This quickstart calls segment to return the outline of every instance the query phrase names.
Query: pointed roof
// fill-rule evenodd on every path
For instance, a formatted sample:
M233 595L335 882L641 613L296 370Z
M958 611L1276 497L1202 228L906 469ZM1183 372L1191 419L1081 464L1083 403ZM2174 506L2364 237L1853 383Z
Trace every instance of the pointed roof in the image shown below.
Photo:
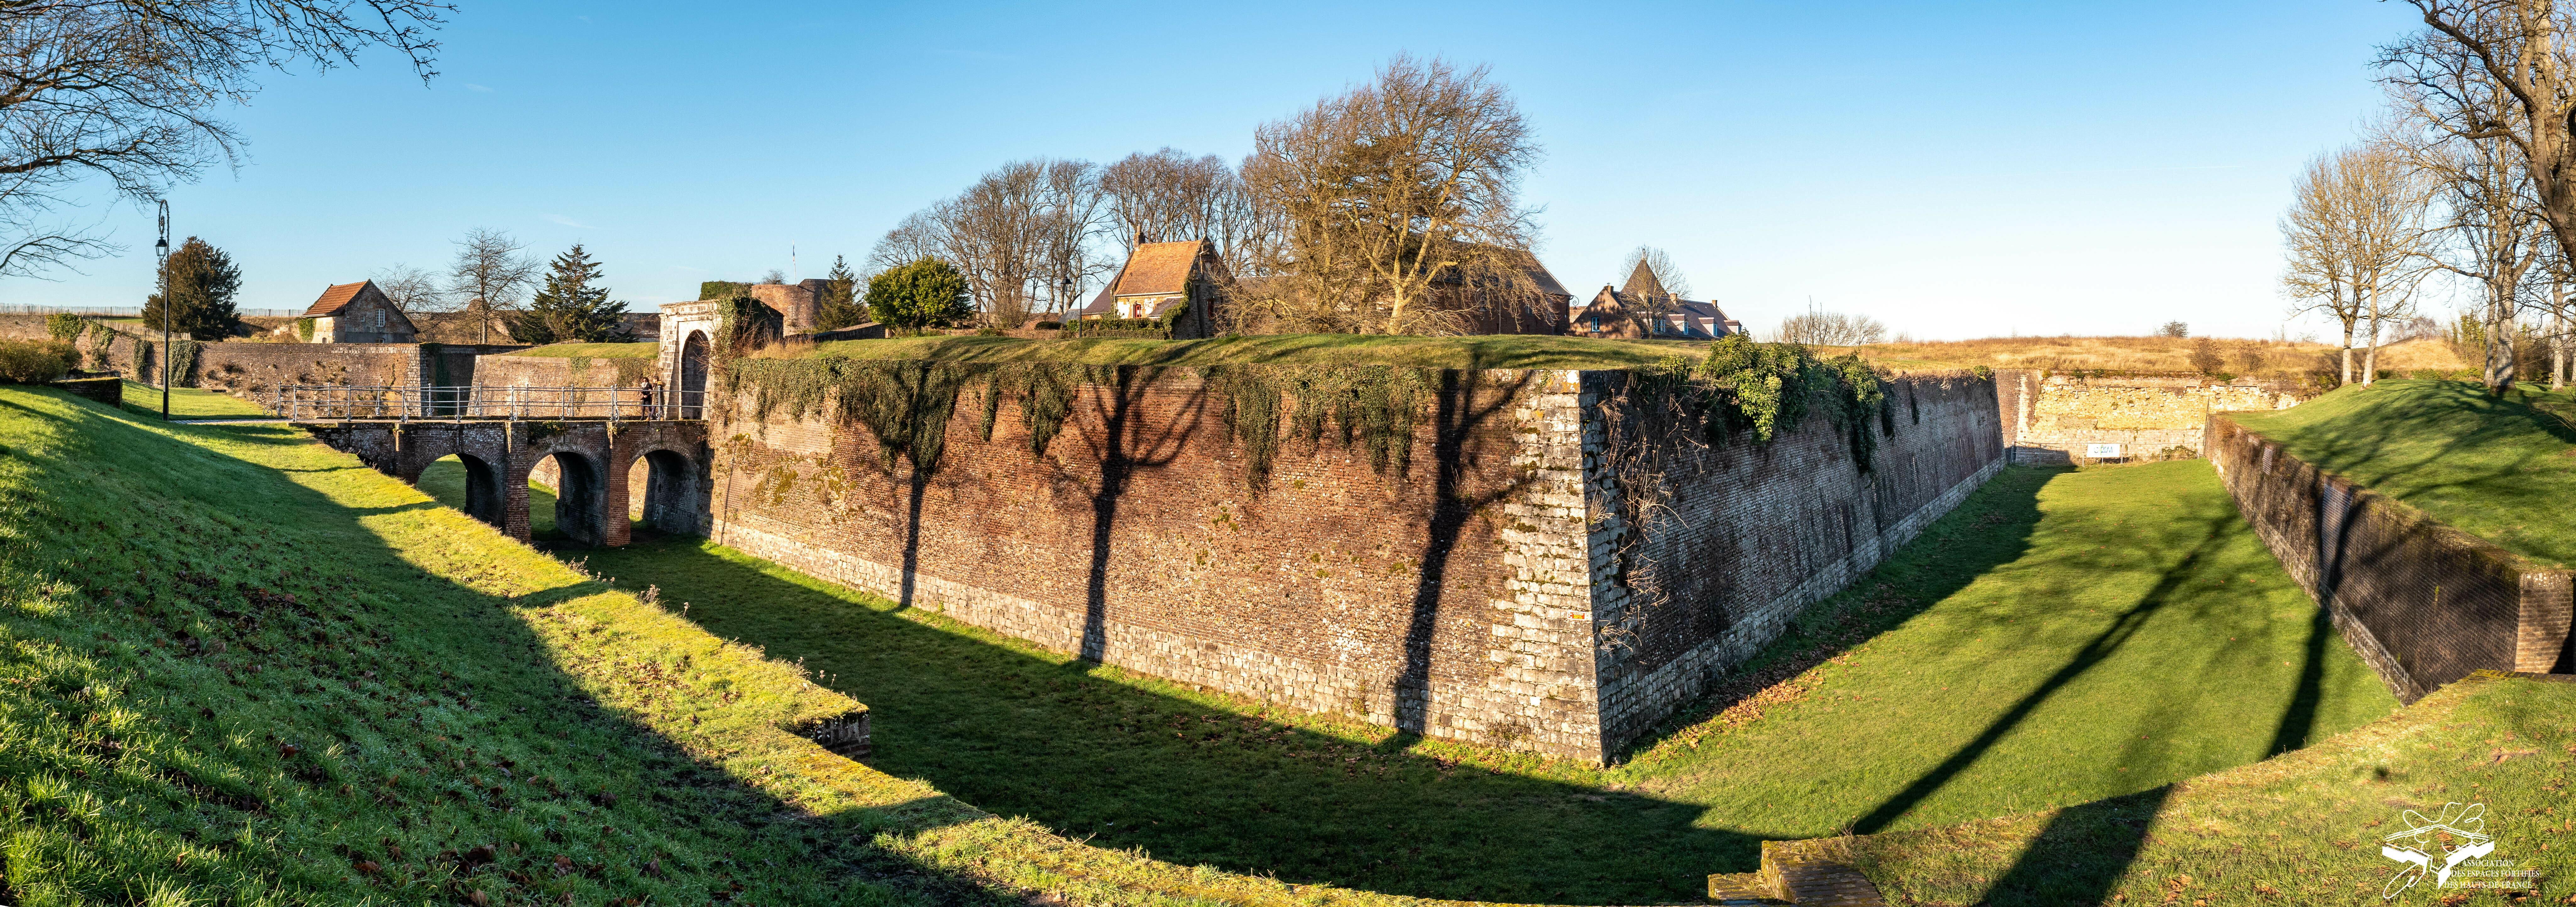
M1212 250L1212 244L1202 239L1192 241L1149 243L1138 245L1116 280L1111 283L1115 296L1180 293L1184 292L1203 248Z
M1637 264L1620 291L1629 296L1641 298L1671 296L1647 262L1641 259Z
M1127 271L1122 267L1118 275L1104 285L1090 304L1071 313L1075 316L1112 313L1116 310L1115 299L1119 282Z
M355 283L328 286L318 300L299 317L322 317L334 315L354 301L361 292L373 287L371 279Z

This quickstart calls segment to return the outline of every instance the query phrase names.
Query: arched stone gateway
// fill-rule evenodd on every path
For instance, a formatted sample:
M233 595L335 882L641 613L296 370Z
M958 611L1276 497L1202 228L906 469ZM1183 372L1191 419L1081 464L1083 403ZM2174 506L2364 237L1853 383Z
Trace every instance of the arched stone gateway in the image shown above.
M623 467L645 457L652 467L646 498L648 517L662 531L700 532L712 489L707 479L711 457L705 423L696 421L352 421L303 424L323 443L355 455L372 468L413 483L432 462L454 454L465 464L468 478L467 512L523 541L529 539L528 478L541 460L556 457L560 470L557 526L576 542L592 546L624 546L630 539L628 470Z
M682 345L677 375L673 383L684 420L702 418L707 382L710 351L706 333L691 330Z

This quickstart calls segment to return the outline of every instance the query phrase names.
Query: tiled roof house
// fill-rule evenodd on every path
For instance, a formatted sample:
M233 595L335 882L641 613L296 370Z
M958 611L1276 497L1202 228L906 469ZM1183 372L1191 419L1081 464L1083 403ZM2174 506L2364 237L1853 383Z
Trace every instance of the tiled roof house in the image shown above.
M1433 281L1435 302L1447 308L1472 310L1472 316L1465 329L1474 334L1556 334L1564 330L1558 319L1559 313L1567 311L1573 296L1532 253L1525 250L1509 250L1504 254L1524 272L1536 294L1535 298L1506 298L1489 296L1484 286L1472 286L1453 271L1436 277Z
M1069 319L1099 319L1158 318L1185 304L1187 308L1173 326L1173 337L1212 337L1217 307L1222 305L1222 289L1231 280L1211 241L1203 240L1138 244L1116 276L1106 284L1090 304L1067 315Z
M1572 307L1566 333L1578 336L1612 338L1662 337L1680 339L1714 339L1741 332L1741 322L1729 319L1716 303L1681 299L1666 292L1651 270L1641 261L1623 288L1615 289L1606 283L1587 306ZM1667 302L1669 310L1659 315L1649 314L1650 302Z
M330 286L301 317L314 319L311 343L416 343L418 331L413 322L369 280L356 283Z

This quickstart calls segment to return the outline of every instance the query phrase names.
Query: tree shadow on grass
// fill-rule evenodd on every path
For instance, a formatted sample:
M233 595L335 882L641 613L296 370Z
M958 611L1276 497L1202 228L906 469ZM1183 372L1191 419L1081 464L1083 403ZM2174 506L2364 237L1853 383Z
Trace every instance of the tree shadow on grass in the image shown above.
M1973 764L2040 708L2052 695L2109 658L2146 626L2157 613L2172 604L2200 561L2239 538L2218 523L2241 522L2232 509L2215 517L2203 540L2162 575L2154 587L2073 655L2064 665L1989 724L1977 737L1854 823L1854 830L1865 835L1883 831Z
M2008 467L1846 590L1799 613L1787 631L1713 685L1711 692L1681 709L1627 746L1629 754L1645 754L1668 740L1695 738L1709 719L1779 683L1799 675L1904 622L1963 589L1992 570L2025 557L2040 519L2039 494L2047 484L2075 469L2061 466L2016 466Z
M11 868L15 887L63 885L111 901L160 880L216 891L271 887L282 903L344 903L367 896L459 902L478 889L497 901L643 897L651 903L749 899L761 903L1018 903L1018 898L872 844L874 833L924 831L964 815L913 801L816 816L751 785L585 692L584 681L563 673L529 625L528 605L602 590L592 582L511 597L482 592L418 568L348 508L261 465L189 448L104 413L61 417L13 405L12 419L49 419L65 427L42 451L11 451L18 481L0 487L0 510L28 517L27 532L0 554L0 579L20 592L49 586L73 604L59 609L0 609L8 640L53 646L62 656L12 667L59 672L55 682L0 695L49 697L46 706L76 718L134 712L110 743L0 751L0 776L56 778L103 801L133 806L68 824L31 816L30 856L83 837L102 841L83 865L54 864L39 856ZM293 429L242 426L226 436L290 437Z
M1025 817L1100 846L1141 849L1160 860L1421 897L1577 904L1649 903L1696 899L1709 872L1747 870L1758 864L1758 837L1697 827L1704 807L1597 789L1584 768L1516 754L1492 754L1502 771L1458 761L1473 750L1358 723L1296 718L1054 653L803 577L693 538L672 537L593 555L592 565L632 585L652 584L707 629L817 669L819 680L870 704L876 750L866 761L888 773L923 779L979 808Z

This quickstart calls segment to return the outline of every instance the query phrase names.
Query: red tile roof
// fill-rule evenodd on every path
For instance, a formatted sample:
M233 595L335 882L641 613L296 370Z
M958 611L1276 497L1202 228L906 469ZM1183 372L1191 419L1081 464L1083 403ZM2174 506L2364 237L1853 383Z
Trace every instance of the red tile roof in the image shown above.
M1116 296L1173 293L1184 292L1201 248L1206 240L1139 244L1129 259L1119 279L1114 283Z
M301 317L322 317L336 314L354 300L363 289L370 285L372 281L362 281L357 283L329 286L320 297Z

